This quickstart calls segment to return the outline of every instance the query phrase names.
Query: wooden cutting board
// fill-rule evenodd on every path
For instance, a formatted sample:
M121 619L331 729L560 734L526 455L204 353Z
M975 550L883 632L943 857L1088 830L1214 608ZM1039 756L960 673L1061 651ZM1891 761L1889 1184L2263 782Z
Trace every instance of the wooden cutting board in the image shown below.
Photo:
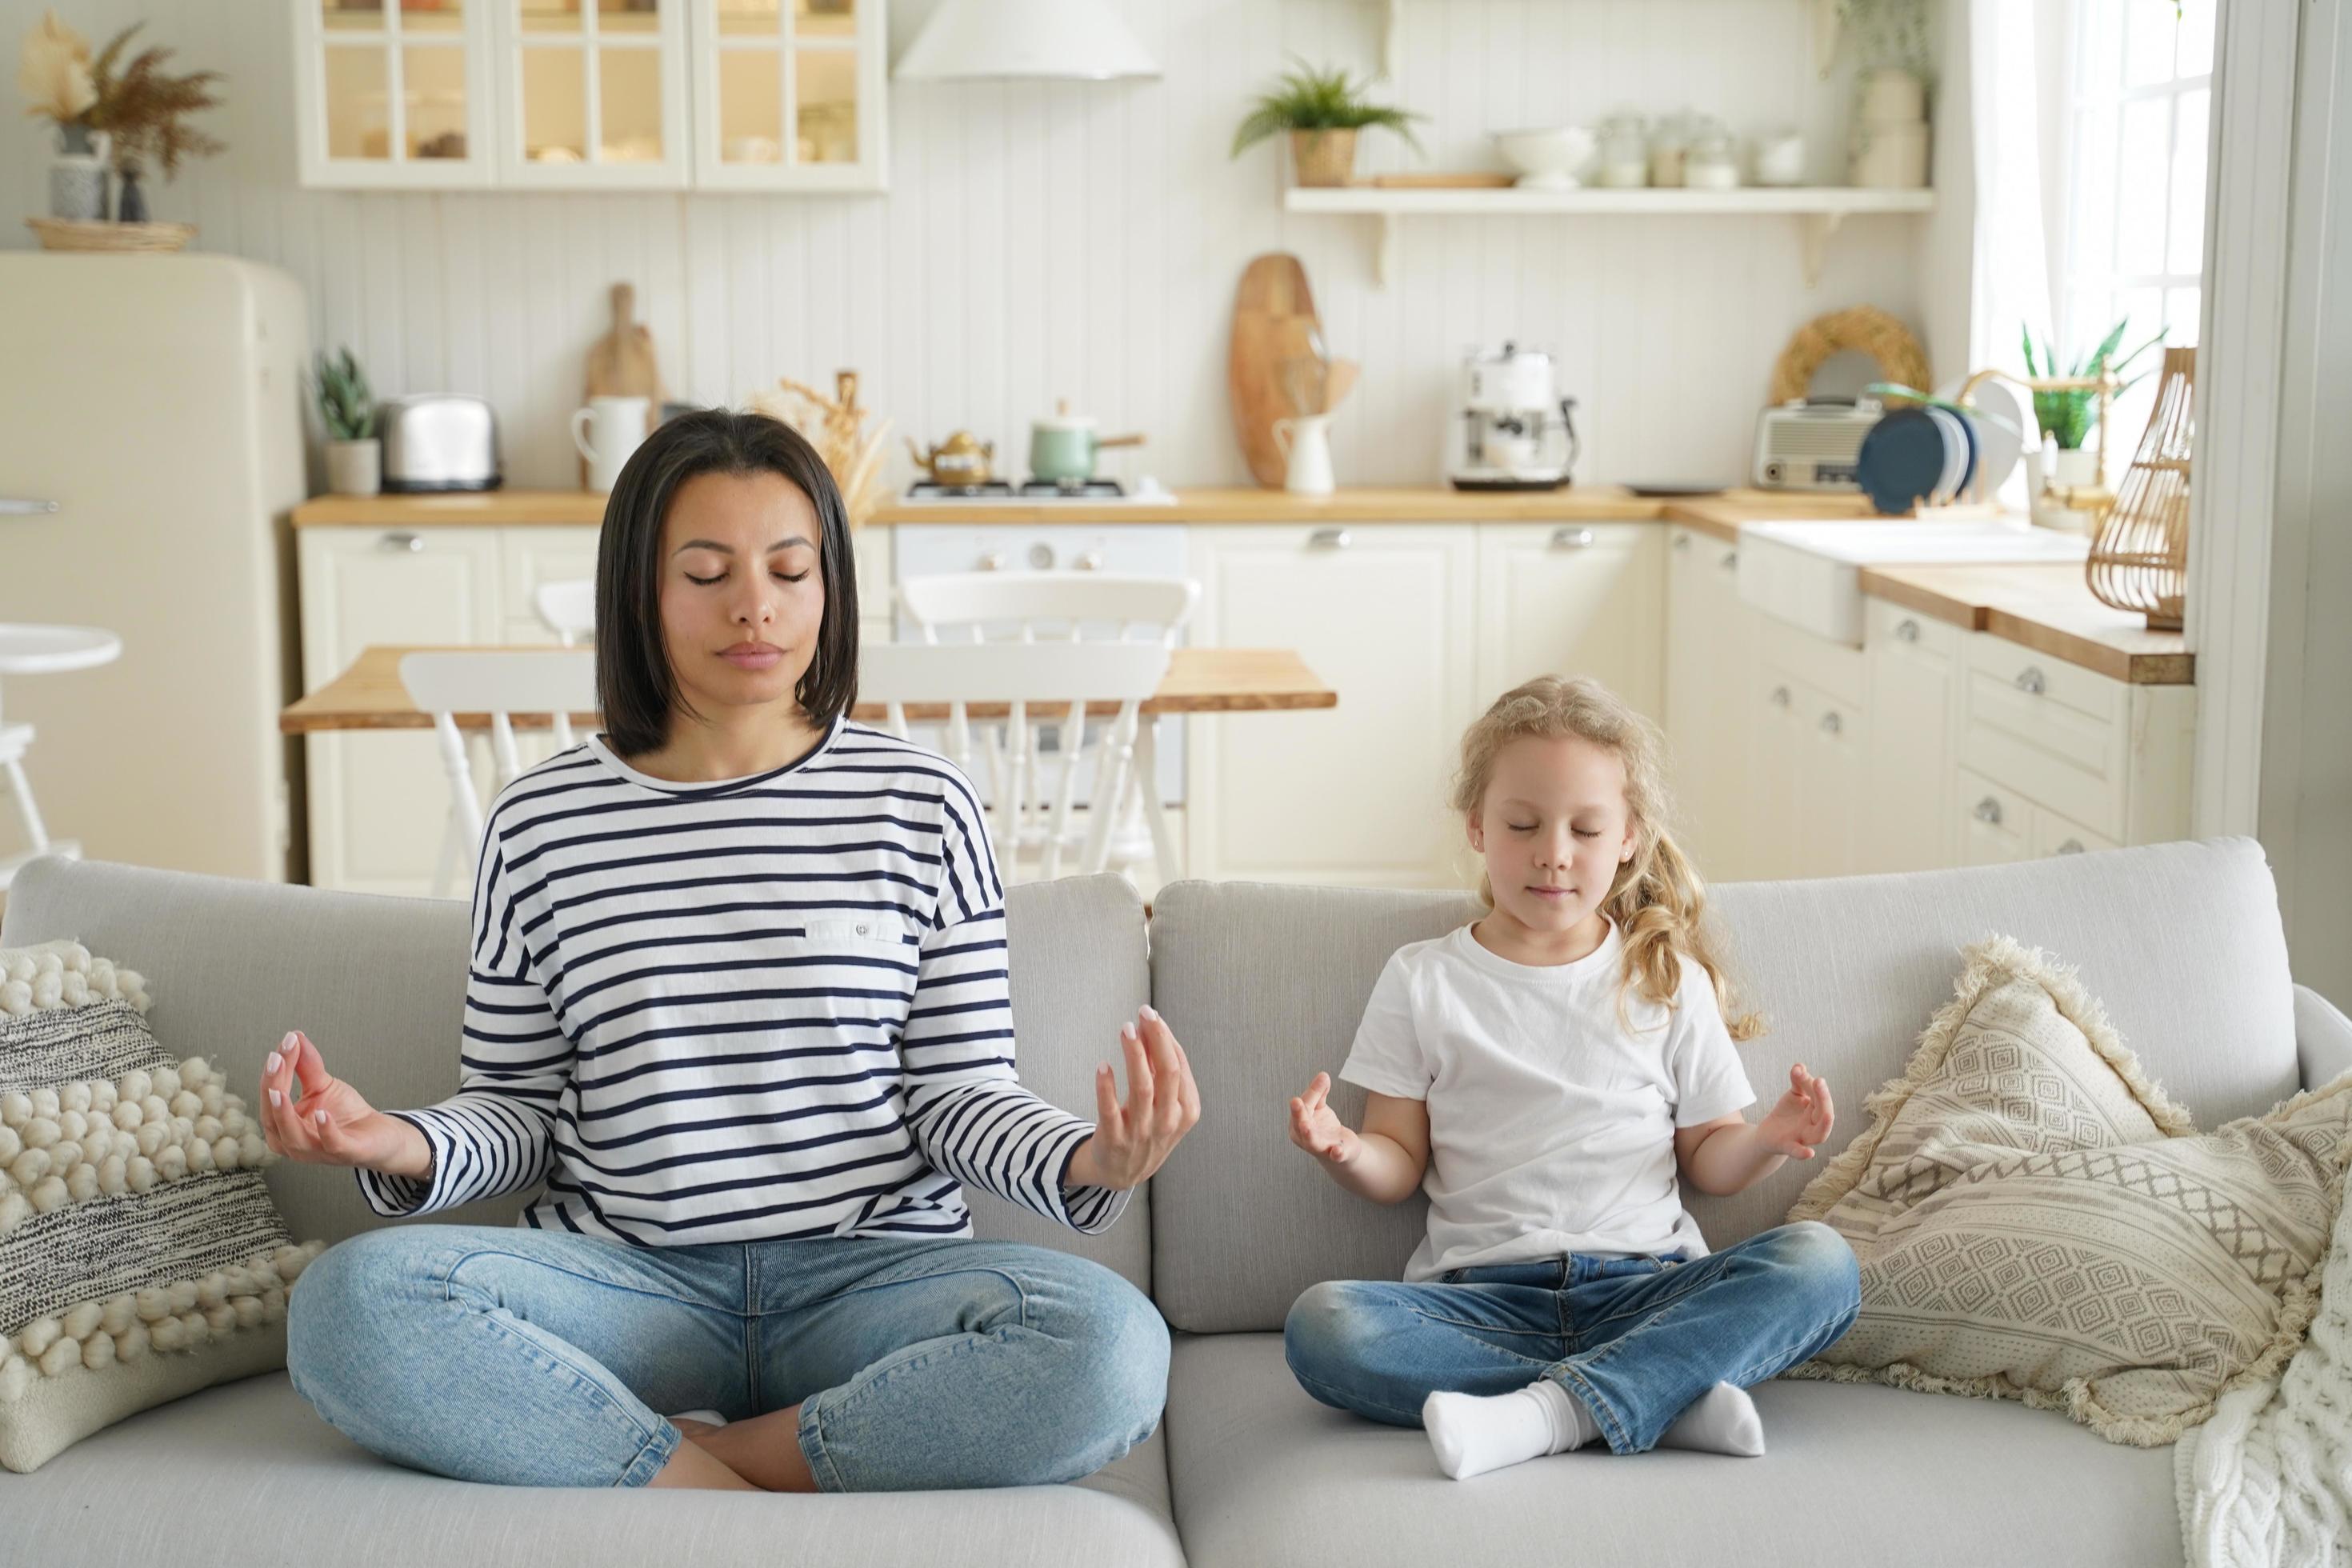
M634 318L634 286L619 281L611 288L612 325L590 348L585 363L584 395L587 399L602 395L640 395L647 398L647 433L659 422L663 394L649 331ZM580 479L583 488L587 481L587 460L580 459Z
M1255 481L1265 488L1283 488L1287 463L1274 436L1274 422L1297 413L1285 384L1282 362L1306 342L1310 328L1320 331L1305 268L1294 255L1272 253L1255 258L1245 269L1236 289L1229 353L1229 394L1236 436Z

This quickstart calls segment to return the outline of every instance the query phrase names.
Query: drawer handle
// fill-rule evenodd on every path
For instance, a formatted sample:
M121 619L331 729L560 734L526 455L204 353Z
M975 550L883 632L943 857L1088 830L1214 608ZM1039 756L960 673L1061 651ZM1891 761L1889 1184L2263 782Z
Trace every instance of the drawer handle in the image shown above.
M1691 542L1691 535L1684 532L1678 532L1674 537L1672 542L1672 548L1680 551L1685 551L1689 548Z
M1842 716L1837 712L1832 710L1823 714L1821 723L1822 731L1832 735L1841 734L1843 727Z
M1781 686L1775 689L1771 694L1770 700L1775 706L1788 708L1792 703L1792 693L1788 686Z
M2059 855L2081 854L2086 852L2086 847L2078 838L2070 838L2057 847L2055 853Z
M1562 527L1554 531L1550 537L1550 546L1555 549L1579 549L1591 547L1595 542L1595 536L1591 529Z
M1314 531L1308 542L1310 548L1328 549L1343 549L1348 547L1350 542L1350 532L1345 528L1320 528Z
M1725 552L1721 559L1720 564L1724 569L1727 570L1736 568L1738 553L1736 548Z
M33 515L53 513L59 510L59 503L52 500L0 498L0 515Z
M1976 819L1990 826L1999 826L2003 819L2003 811L1998 798L1989 795L1979 802L1974 810Z
M2046 691L2046 678L2040 667L2027 667L2015 679L2014 683L2017 689L2030 695L2039 696Z
M421 533L404 531L385 532L380 539L380 548L389 551L405 551L411 552L422 552L425 547L425 542Z
M1899 640L1913 643L1918 642L1921 636L1921 629L1919 624L1916 619L1906 618L1896 626L1895 635Z

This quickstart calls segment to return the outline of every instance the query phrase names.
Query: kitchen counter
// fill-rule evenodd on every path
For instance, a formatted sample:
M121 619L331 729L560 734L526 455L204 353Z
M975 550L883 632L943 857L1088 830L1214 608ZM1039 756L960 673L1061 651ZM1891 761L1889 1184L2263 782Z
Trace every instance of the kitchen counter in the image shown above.
M1776 518L1865 516L1868 509L1859 498L1799 495L1737 489L1697 500L1645 499L1615 486L1574 487L1559 491L1469 492L1431 486L1343 489L1328 498L1309 500L1283 491L1246 488L1205 488L1179 490L1171 505L1066 502L885 503L870 520L878 526L923 525L1169 523L1188 524L1243 523L1676 521L1732 540L1740 522ZM602 522L606 497L583 490L518 491L316 498L299 505L292 513L294 525L368 527L576 525Z
M2192 685L2195 663L2182 633L2147 630L2142 615L2110 608L2089 593L2082 568L2070 564L1866 566L1858 574L1862 592L1969 630L1984 631L2123 682L2143 685Z

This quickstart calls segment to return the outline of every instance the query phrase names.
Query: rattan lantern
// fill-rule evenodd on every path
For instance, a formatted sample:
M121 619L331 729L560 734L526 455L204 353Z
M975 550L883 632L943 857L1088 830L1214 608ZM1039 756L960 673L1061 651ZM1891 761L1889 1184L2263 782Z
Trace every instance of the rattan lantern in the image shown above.
M2095 597L2116 608L2143 614L2150 629L2178 630L2183 627L2193 414L2194 348L2167 348L2155 409L2112 506L2102 516L2086 563L2086 581Z

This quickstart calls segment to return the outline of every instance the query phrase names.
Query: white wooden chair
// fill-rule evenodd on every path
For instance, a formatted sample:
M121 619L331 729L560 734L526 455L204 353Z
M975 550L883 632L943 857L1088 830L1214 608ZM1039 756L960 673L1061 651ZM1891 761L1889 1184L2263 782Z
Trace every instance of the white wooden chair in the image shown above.
M1200 584L1187 579L1073 571L1021 573L988 572L909 577L898 586L898 601L928 643L969 644L996 640L1036 644L1081 642L1097 648L1108 638L1143 638L1172 650L1198 602ZM1160 788L1157 753L1158 719L1154 714L1122 742L1105 731L1097 734L1095 798L1090 801L1087 842L1104 846L1091 869L1109 864L1117 847L1118 825L1139 805L1161 880L1181 875L1181 858ZM1050 803L1045 794L1047 772L1040 766L1024 774L1023 783L1039 790L1034 811L1042 832L1066 833L1077 765L1087 752L1085 719L1074 711L1055 727L1059 766ZM1131 748L1133 766L1120 769L1126 781L1118 794L1104 793L1105 771L1098 760L1114 742ZM992 791L1002 791L1010 781L999 776L997 752L989 752ZM1059 865L1059 847L1049 837L1041 848L1049 864ZM1024 801L1015 815L1027 816L1031 804ZM1007 839L1017 852L1024 841Z
M452 798L435 879L435 896L449 897L457 870L471 874L484 826L482 797L478 794L465 736L457 722L457 714L488 714L494 770L491 797L522 771L510 715L551 715L562 745L571 744L571 716L596 711L595 655L587 649L414 652L402 658L398 672L413 703L432 717Z
M534 607L542 624L558 637L562 647L572 647L593 640L594 631L595 585L592 579L551 581L539 585L534 594Z
M890 732L908 737L910 708L946 706L948 757L973 774L973 707L1003 708L1003 719L984 712L977 721L990 729L985 752L992 786L989 832L999 851L999 875L1008 883L1020 878L1020 847L1029 841L1041 845L1040 875L1048 879L1059 876L1071 839L1075 752L1066 752L1050 808L1035 781L1044 765L1038 741L1045 722L1081 727L1089 712L1107 707L1097 763L1097 800L1124 800L1133 768L1140 765L1139 708L1157 690L1171 655L1160 642L1057 643L875 644L861 650L859 700L886 704ZM1108 861L1112 813L1095 810L1077 849L1078 872L1101 871Z
M0 623L0 676L44 675L77 671L107 664L120 656L122 647L120 637L110 631L91 627ZM36 734L33 724L0 719L0 793L12 794L29 848L0 858L0 892L9 888L16 871L32 859L47 854L78 858L81 851L78 840L51 838L22 764Z

